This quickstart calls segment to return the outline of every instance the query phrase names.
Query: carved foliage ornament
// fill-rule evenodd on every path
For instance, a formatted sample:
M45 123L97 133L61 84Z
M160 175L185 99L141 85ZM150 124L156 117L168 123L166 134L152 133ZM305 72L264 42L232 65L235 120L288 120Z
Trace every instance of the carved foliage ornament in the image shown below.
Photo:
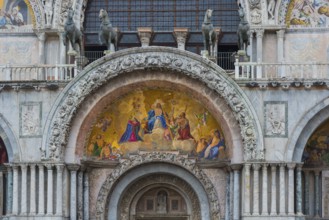
M181 155L174 154L165 152L152 152L144 154L137 155L133 155L126 159L122 159L120 163L116 169L109 175L103 184L98 195L96 206L96 219L102 219L102 214L107 213L106 209L107 201L110 191L112 191L113 184L126 172L131 169L140 165L152 162L164 162L174 164L184 168L193 174L200 182L203 186L207 194L211 211L211 220L216 220L220 219L219 205L218 200L217 194L213 185L206 175L195 163L195 159L190 159ZM122 212L123 214L127 212L127 210ZM198 217L198 212L194 214ZM196 207L195 203L191 205Z
M64 148L66 145L70 130L71 123L79 107L84 100L98 88L106 83L113 78L126 72L133 72L134 70L142 68L147 69L159 69L168 70L176 72L182 72L186 75L204 82L209 88L213 89L224 98L232 110L236 118L240 125L242 138L244 143L244 160L257 160L264 159L263 149L258 149L256 144L257 134L251 114L243 98L232 84L220 74L216 71L203 63L182 55L166 52L144 52L142 53L134 53L123 56L115 57L87 74L82 75L76 83L71 86L62 99L53 119L50 126L50 136L47 141L49 159L56 160L60 160L63 158Z

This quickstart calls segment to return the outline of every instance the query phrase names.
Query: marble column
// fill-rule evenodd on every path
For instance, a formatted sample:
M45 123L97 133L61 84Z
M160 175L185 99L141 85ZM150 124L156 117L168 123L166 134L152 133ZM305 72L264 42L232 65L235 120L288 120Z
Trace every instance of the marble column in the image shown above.
M233 208L234 202L233 204L234 199L234 197L233 199L235 193L234 192L234 174L232 169L231 168L230 175L230 193L231 191L230 196L230 220L234 219L233 218Z
M276 32L277 34L277 59L278 63L284 63L284 40L285 30L280 30ZM281 77L285 77L285 69L283 65L279 70L279 76Z
M18 198L19 188L18 183L19 185L18 180L18 166L19 165L15 164L11 167L13 167L13 201L12 214L14 215L18 215Z
M10 164L6 164L7 172L7 186L6 203L6 213L7 215L12 213L13 195L13 172L12 168Z
M262 167L262 178L263 182L262 187L262 215L268 215L268 171L267 173L268 164L264 163Z
M84 203L83 204L83 219L85 220L89 220L89 170L87 169L84 173L83 190Z
M138 28L137 29L138 33L141 43L141 45L142 47L146 47L150 46L151 36L152 38L153 31L151 27L140 27Z
M30 213L31 215L35 215L36 213L36 164L31 164L29 165L30 169Z
M63 203L62 205L63 197L63 190L62 186L63 182L63 171L64 165L62 164L57 164L56 167L57 174L56 183L56 189L57 191L56 196L57 194L56 201L56 215L58 216L62 216L63 212Z
M64 39L63 34L64 33L60 32L58 33L59 39L59 58L58 62L55 63L62 64L66 64L66 46L64 46L63 41L67 39Z
M70 219L72 220L76 220L77 218L77 172L79 168L79 165L73 164L68 165L68 167L70 171Z
M234 182L233 186L234 190L233 201L233 220L240 220L240 173L241 165L239 165L235 164L237 165L232 165L231 168L233 169L234 175Z
M301 172L303 164L297 164L296 184L296 209L297 215L302 215L302 174Z
M285 30L278 30L280 31L276 31L277 35L277 59L279 63L283 62L284 60L284 40Z
M288 170L288 215L294 215L294 198L295 194L294 189L294 171L296 164L289 163L291 164L287 164Z
M44 165L42 164L38 164L39 178L39 186L38 193L39 191L38 200L38 215L43 215L45 214L44 199L45 201L44 194Z
M82 220L83 218L83 182L84 170L85 170L82 166L80 170L78 173L77 193L78 193L77 199L78 207L77 213L78 215L78 220Z
M250 172L251 164L245 164L245 187L244 204L244 215L248 216L249 215L250 215L250 183Z
M257 31L256 29L257 44L256 42L257 48L257 61L258 63L262 63L263 51L263 43L264 29L258 29ZM257 71L257 78L262 78L262 70L261 66L258 66Z
M259 212L259 179L259 170L261 166L260 164L253 164L253 215L259 216L257 215L261 214Z
M315 187L315 217L320 217L320 192L319 179L320 171L318 170L316 170L314 171L315 179L314 183Z
M1 191L0 196L0 216L3 216L4 214L3 212L4 208L3 210L4 204L4 193L2 193L4 188L4 177L5 173L4 175L5 171L4 166L3 167L1 163L0 168L0 193Z
M286 213L285 208L286 210L285 198L286 194L285 183L285 164L280 164L280 171L279 188L280 203L279 210L279 214L281 215L285 215Z
M304 170L305 181L304 185L305 183L304 189L305 187L304 194L305 201L304 205L305 211L305 215L309 215L310 214L309 210L309 206L310 202L309 204L310 186L310 172L308 170Z
M272 164L270 165L271 167L271 210L270 214L275 216L276 214L277 216L277 211L276 194L277 194L276 189L276 169L277 165L276 164Z
M250 30L250 34L249 45L247 48L249 48L249 50L250 62L254 62L253 47L254 31L255 30Z
M26 215L27 213L27 164L21 164L20 166L22 175L21 184L21 214Z
M47 215L53 215L53 164L48 164L46 165L47 169Z
M186 39L187 39L188 34L189 30L188 28L184 28L174 27L174 32L173 32L176 39L177 44L177 48L181 50L185 50Z

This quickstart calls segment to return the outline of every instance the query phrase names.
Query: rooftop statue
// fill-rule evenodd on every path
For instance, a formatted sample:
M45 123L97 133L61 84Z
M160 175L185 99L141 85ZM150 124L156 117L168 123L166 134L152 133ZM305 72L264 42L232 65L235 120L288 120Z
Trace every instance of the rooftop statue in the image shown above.
M211 20L213 10L208 8L205 14L204 20L202 24L202 31L204 43L204 50L208 50L210 56L214 56L214 48L216 41L216 33L215 31L212 23Z
M111 24L107 11L103 9L101 9L99 13L99 17L101 20L102 21L100 26L99 35L99 41L101 45L106 44L108 52L109 51L110 51L114 52L116 48L117 44L117 34ZM112 44L112 48L111 46Z
M77 28L73 20L74 12L75 11L71 8L69 8L68 11L68 16L64 26L63 41L63 42L66 47L66 43L67 37L71 44L71 45L75 52L81 55L83 54L82 39L83 36L81 31Z
M246 50L248 45L249 45L250 33L250 27L248 22L245 17L245 13L243 8L240 3L238 11L240 19L240 23L239 23L237 32L238 38L238 44L239 50Z

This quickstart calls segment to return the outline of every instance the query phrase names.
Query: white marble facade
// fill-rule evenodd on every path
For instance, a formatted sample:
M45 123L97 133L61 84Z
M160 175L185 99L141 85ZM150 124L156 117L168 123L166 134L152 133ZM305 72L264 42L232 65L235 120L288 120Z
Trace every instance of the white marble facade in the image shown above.
M316 129L329 118L329 99L328 80L308 65L302 74L314 76L315 81L321 79L320 86L308 86L304 80L293 81L300 74L292 64L290 71L297 74L289 78L287 69L280 70L280 81L251 81L247 84L239 81L206 58L184 51L189 30L183 27L174 29L179 48L148 47L154 30L149 27L141 27L138 32L143 47L116 52L101 59L84 69L70 82L36 82L38 72L32 71L16 79L11 78L10 65L63 64L70 60L62 43L62 30L67 8L71 6L80 11L76 17L84 17L84 7L88 1L77 0L71 1L48 0L43 2L31 1L29 6L34 13L33 28L0 31L0 137L7 150L8 161L0 166L0 219L109 219L113 220L134 218L129 216L137 213L123 207L138 207L132 195L139 197L149 189L147 185L156 185L155 189L179 192L184 201L168 196L168 210L180 206L194 220L285 219L329 218L329 174L326 166L304 167L302 157L308 139ZM229 160L204 163L176 151L162 152L143 152L115 161L87 160L84 154L84 143L89 131L88 126L110 99L133 89L138 85L169 88L192 94L216 115L216 120L223 122L223 128L229 150ZM250 1L240 0L245 9L251 26L250 46L248 50L251 60L260 63L321 63L322 67L329 59L328 29L318 26L328 20L323 13L329 6L321 1L322 6L314 6L322 13L314 26L299 26L285 23L283 13L289 13L289 0ZM255 78L260 78L266 72L260 64ZM301 10L311 7L313 3L303 2ZM132 187L133 183L145 188L145 192ZM153 207L146 199L145 206ZM293 8L295 14L298 7L295 3ZM161 215L167 213L163 208Z

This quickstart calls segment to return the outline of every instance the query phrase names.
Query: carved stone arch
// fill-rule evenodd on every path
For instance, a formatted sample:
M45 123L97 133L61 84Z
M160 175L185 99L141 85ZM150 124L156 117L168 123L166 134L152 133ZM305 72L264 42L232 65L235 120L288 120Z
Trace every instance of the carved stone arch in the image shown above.
M46 158L53 160L63 160L64 156L64 148L66 147L71 127L72 121L82 103L92 94L98 89L120 75L133 72L141 69L154 71L159 70L164 70L178 73L197 80L203 83L226 101L240 127L242 140L244 145L244 160L260 160L264 159L264 150L261 127L254 109L247 97L238 85L226 74L224 70L212 62L197 55L186 51L182 51L175 48L155 47L148 47L146 48L136 48L119 51L108 56L102 58L90 65L73 80L66 87L56 100L50 113L45 128L45 137L43 140L43 149L46 150Z
M119 211L117 206L122 199L122 195L127 188L134 182L142 177L161 173L171 175L185 180L189 185L186 190L192 190L196 195L200 208L200 220L216 220L220 219L218 196L212 183L204 172L196 165L195 161L184 156L170 153L158 152L151 152L153 153L148 153L130 156L128 159L123 159L118 166L105 180L99 192L96 204L96 219L105 219L106 213L107 213L110 220L117 220ZM193 206L198 207L195 204Z
M200 206L197 196L195 192L187 182L176 176L165 174L156 174L154 175L146 176L143 178L133 183L133 184L122 196L123 199L121 200L119 208L119 216L123 219L132 219L131 217L136 214L136 207L138 201L144 193L153 188L169 188L179 192L182 196L187 204L187 212L193 220L197 220L201 219L200 212L201 214ZM107 210L105 213L111 214ZM105 206L108 207L109 203Z
M2 139L5 145L7 151L8 157L8 161L11 162L19 162L21 159L21 152L19 147L19 143L13 131L12 130L10 125L8 121L4 118L2 114L0 114L0 136Z
M285 161L290 161L301 162L302 157L306 144L308 140L312 134L323 122L329 118L329 98L326 98L319 103L314 107L304 114L292 133L292 134L287 145L285 154L286 156Z
M39 29L44 28L45 22L44 9L41 1L35 0L30 0L26 1L29 7L32 9L34 17L33 24L33 28L35 29Z

